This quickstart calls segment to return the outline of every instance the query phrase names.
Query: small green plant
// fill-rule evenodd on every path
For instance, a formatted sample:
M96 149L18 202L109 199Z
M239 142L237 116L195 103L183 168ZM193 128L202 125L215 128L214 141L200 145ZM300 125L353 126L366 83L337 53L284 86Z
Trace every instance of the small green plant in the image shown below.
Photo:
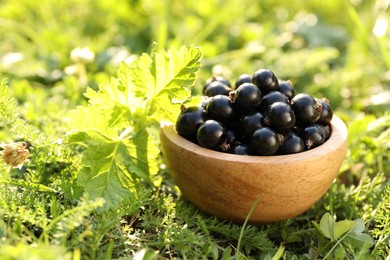
M390 185L383 189L381 196L381 200L377 207L376 206L376 211L374 217L374 229L372 229L370 233L372 234L377 241L375 247L373 251L373 255L377 255L385 258L389 256L390 254L390 222Z
M369 247L373 245L374 243L373 239L368 234L364 233L365 229L364 221L359 219L354 221L350 220L344 220L336 221L329 213L325 213L322 217L319 223L312 221L312 224L321 235L318 239L318 245L316 250L311 252L315 258L320 256L324 259L333 259L335 258L340 259L349 257L348 255L355 256L355 251L364 249L367 251Z
M202 56L200 49L193 46L181 48L177 51L173 50L168 51L158 50L155 44L150 55L143 54L139 60L129 65L123 64L119 70L117 77L112 79L110 83L101 86L98 92L88 89L86 95L89 101L89 105L80 107L70 113L72 131L67 134L67 142L82 145L85 149L82 160L83 167L78 177L78 181L92 198L105 198L107 208L119 206L120 202L129 198L136 200L137 192L143 189L142 182L151 185L160 182L157 175L158 169L158 157L160 153L158 139L155 135L156 125L165 120L173 122L177 117L180 105L188 100L191 94L188 89L194 84L195 74L200 68L199 60Z

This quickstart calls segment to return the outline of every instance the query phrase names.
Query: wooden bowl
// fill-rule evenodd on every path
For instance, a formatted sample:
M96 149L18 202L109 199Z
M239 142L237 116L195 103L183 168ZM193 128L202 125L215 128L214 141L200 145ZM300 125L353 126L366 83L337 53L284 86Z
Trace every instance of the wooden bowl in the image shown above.
M220 218L240 223L244 222L251 208L258 202L249 219L249 223L255 224L270 223L294 217L306 211L324 195L338 174L346 152L348 131L346 126L341 119L334 115L331 124L332 132L330 137L323 145L305 152L289 155L267 156L248 156L229 154L210 150L188 141L176 133L173 125L161 127L160 135L163 154L167 165L175 182L186 199L203 211Z

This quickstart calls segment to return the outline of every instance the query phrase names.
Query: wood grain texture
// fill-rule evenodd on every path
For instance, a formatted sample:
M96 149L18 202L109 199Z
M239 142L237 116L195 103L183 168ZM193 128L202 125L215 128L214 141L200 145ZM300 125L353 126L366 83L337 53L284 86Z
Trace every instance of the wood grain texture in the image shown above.
M172 177L186 199L203 211L220 218L242 223L248 214L251 208L260 196L260 200L249 219L251 224L270 223L294 217L306 211L324 195L336 177L346 154L348 132L345 124L337 116L333 116L331 124L332 132L330 137L323 145L308 151L291 155L265 156L246 156L222 153L206 149L188 141L177 134L173 125L161 127L160 134L163 155Z

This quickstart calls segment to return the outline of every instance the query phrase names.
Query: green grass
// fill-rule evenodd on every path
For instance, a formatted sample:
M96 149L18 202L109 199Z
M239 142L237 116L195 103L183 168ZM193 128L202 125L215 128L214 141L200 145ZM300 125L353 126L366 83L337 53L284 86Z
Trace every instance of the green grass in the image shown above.
M390 113L390 30L381 33L380 28L374 29L379 18L390 24L388 3L384 1L254 1L184 1L86 1L80 0L35 2L23 0L19 1L1 1L0 15L0 145L24 140L29 145L30 157L20 168L12 168L0 159L0 259L131 259L137 257L151 259L389 259L390 225ZM69 142L69 134L77 130L87 134L86 125L108 121L112 128L101 129L116 146L138 144L138 139L116 139L119 130L128 123L137 129L147 128L147 137L158 147L158 124L153 120L144 122L142 115L154 112L154 120L164 112L151 109L159 105L152 102L145 108L142 102L135 104L123 115L122 88L134 75L119 64L124 61L134 67L142 54L165 49L178 50L182 45L198 45L204 53L194 79L186 83L194 95L199 94L204 81L212 74L221 74L233 82L238 75L252 72L261 67L271 68L279 78L291 79L297 91L328 97L336 113L346 122L349 132L348 151L337 178L323 198L305 213L295 218L272 224L257 226L232 223L204 214L184 199L173 182L159 150L148 150L153 156L153 169L135 163L137 176L132 176L130 195L120 196L114 207L107 207L110 197L104 200L88 186L88 174L94 174L88 166L86 150L100 151L98 145L105 144L101 137L81 140L82 135L73 136L77 142ZM72 49L87 47L96 55L92 62L82 57L78 60L71 57ZM95 102L95 106L83 95L88 89ZM160 93L155 89L150 100L158 100ZM107 110L117 112L109 119ZM115 87L117 92L104 94Z

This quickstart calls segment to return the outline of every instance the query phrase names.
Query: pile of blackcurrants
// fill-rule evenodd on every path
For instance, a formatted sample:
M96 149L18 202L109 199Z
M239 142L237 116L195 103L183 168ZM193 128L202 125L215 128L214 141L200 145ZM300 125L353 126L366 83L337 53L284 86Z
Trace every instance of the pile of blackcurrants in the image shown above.
M291 81L278 80L274 73L267 69L259 69L253 75L245 74L238 77L233 88L228 80L219 76L214 76L207 80L203 88L204 101L200 106L182 107L182 111L176 121L176 129L177 133L188 140L208 149L242 155L276 155L297 153L314 148L324 143L329 137L331 133L331 127L330 123L333 115L333 111L326 98L314 98L310 95L303 93L295 95L295 91Z

